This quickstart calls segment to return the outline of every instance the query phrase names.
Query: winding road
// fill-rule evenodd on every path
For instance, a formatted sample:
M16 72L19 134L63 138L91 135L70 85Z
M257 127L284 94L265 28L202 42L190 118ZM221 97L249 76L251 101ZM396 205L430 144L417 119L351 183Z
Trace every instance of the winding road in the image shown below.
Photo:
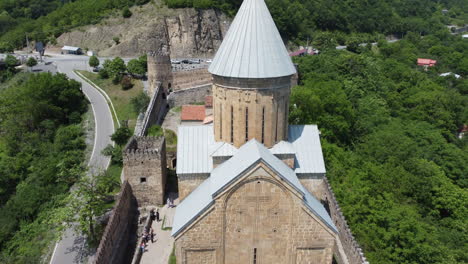
M89 84L76 75L72 70L88 70L87 62L89 58L84 56L64 55L54 55L46 60L50 62L56 63L58 72L64 73L71 79L73 79L81 83L83 92L89 100L92 107L95 123L94 147L88 165L89 169L88 174L95 175L106 170L110 162L110 158L101 154L101 152L108 144L112 144L110 137L114 132L114 125L111 113L108 105L103 95ZM50 264L62 264L83 263L86 254L84 249L85 241L84 237L75 233L73 228L68 228L65 232L62 238L55 246L53 254L51 258Z

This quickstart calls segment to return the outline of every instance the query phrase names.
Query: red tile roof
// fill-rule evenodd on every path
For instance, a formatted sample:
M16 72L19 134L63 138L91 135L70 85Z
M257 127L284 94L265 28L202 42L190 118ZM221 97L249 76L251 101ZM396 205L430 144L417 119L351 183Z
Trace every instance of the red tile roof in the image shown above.
M430 66L430 67L434 66L437 62L436 60L426 59L422 58L418 58L417 61L418 66Z
M212 107L213 105L213 97L211 96L206 96L205 99L205 107Z
M181 117L181 121L203 121L205 118L205 106L201 105L184 105L183 107L182 105Z

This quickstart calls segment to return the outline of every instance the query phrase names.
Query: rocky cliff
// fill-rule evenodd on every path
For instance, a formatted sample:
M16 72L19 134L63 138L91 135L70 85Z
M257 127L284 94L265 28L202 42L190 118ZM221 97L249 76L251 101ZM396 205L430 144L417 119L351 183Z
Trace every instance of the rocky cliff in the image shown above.
M209 57L213 56L220 44L230 24L230 19L219 11L214 10L170 9L162 5L151 3L140 7L131 8L133 14L130 18L124 19L118 14L104 20L98 24L80 28L71 32L65 33L57 39L58 45L66 45L77 46L97 52L99 56L122 56L126 57L142 55L151 50L155 38L159 38L164 42L169 44L172 58Z

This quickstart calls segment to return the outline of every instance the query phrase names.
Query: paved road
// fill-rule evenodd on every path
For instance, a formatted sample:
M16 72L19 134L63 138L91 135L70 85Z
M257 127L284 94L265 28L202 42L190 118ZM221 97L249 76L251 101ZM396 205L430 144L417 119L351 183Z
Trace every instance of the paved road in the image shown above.
M93 151L88 165L90 174L95 174L103 171L109 166L110 158L102 155L101 152L107 145L112 143L110 136L114 131L114 126L112 116L106 100L97 90L77 76L73 71L75 69L86 70L88 58L79 56L66 56L58 56L50 58L46 58L46 61L52 61L57 65L58 71L66 74L69 78L74 79L82 83L82 88L84 93L90 101L93 110L95 121L95 138ZM75 234L72 228L66 230L62 240L57 243L54 249L50 264L63 264L82 263L82 259L84 254L84 246L85 240L82 236Z

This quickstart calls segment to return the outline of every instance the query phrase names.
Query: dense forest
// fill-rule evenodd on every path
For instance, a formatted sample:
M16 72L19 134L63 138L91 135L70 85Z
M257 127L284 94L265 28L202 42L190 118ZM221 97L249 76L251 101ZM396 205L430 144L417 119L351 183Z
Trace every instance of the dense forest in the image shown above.
M445 30L422 38L416 33L409 33L401 41L390 44L382 42L377 46L360 47L354 52L325 49L319 56L308 56L297 59L302 84L292 89L290 123L317 123L322 133L322 143L330 181L353 232L362 246L370 263L468 263L467 241L468 207L468 137L459 140L455 135L461 126L468 123L468 79L451 76L441 77L438 72L451 71L467 76L468 72L468 41ZM416 65L417 56L427 56L438 60L438 65L426 71Z
M45 74L19 74L9 81L6 87L0 86L0 226L0 263L38 263L56 232L51 232L57 208L65 207L64 199L69 193L69 187L82 176L85 144L81 122L83 113L87 111L87 102L81 90L81 85L62 74L53 75Z

